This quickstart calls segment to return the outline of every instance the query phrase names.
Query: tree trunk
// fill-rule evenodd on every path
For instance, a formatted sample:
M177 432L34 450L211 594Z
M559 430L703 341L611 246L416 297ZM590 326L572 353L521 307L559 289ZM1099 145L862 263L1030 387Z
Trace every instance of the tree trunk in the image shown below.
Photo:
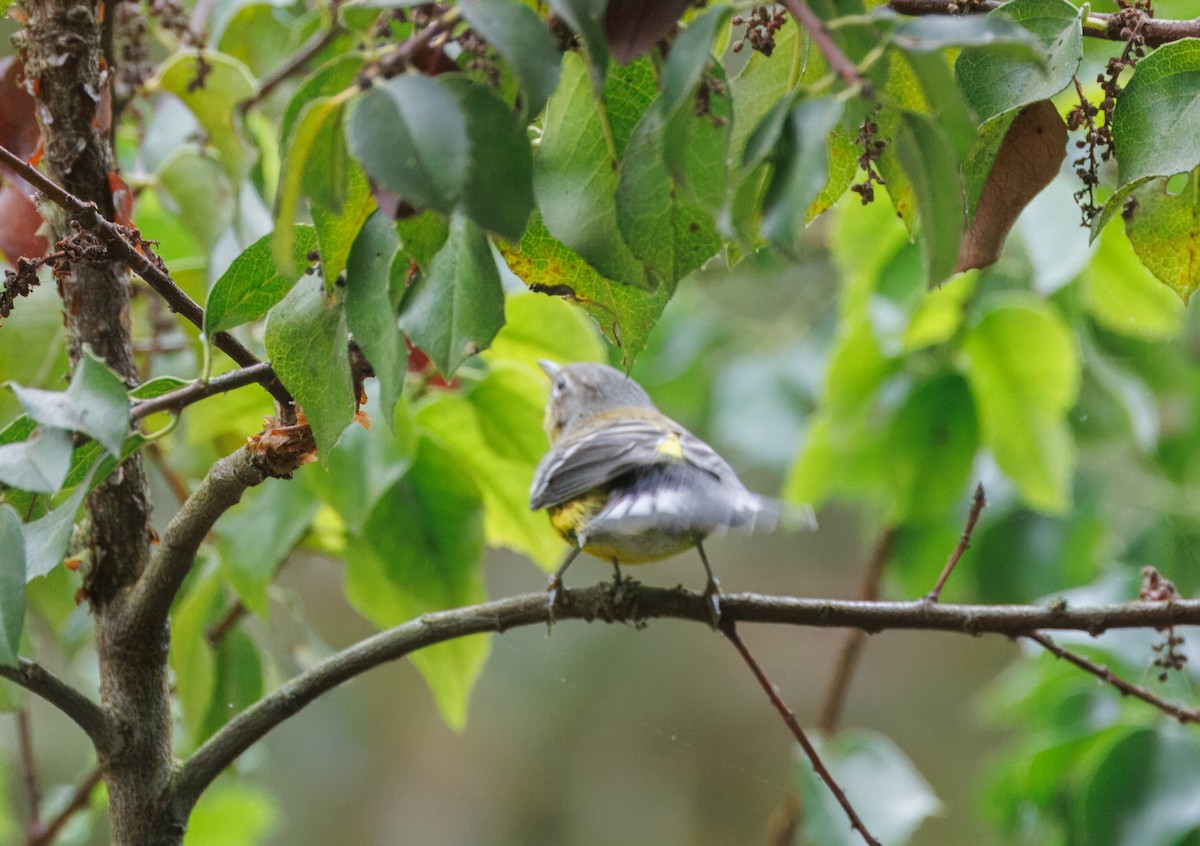
M84 585L96 624L101 700L111 720L108 748L100 750L99 763L110 794L111 842L125 846L162 846L181 843L182 829L168 823L162 799L172 768L167 661L169 634L165 624L152 631L136 630L126 612L129 589L148 564L150 531L147 485L139 454L123 462L89 497L91 565ZM116 168L108 134L109 117L108 70L112 64L103 58L104 16L113 20L113 3L94 6L87 0L27 0L23 5L29 17L26 28L15 37L37 104L48 175L80 199L94 202L107 217L113 217L113 201L109 178ZM130 281L126 267L97 255L96 260L78 260L58 277L72 361L76 363L87 345L132 386L138 381L130 339ZM69 238L75 233L61 213L51 219L55 239Z

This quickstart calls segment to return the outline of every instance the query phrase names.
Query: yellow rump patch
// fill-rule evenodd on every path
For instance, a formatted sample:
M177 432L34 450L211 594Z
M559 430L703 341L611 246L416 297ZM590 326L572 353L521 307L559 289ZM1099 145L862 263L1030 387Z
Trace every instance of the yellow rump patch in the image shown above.
M683 460L683 455L682 444L678 433L671 432L656 444L656 451L675 460Z

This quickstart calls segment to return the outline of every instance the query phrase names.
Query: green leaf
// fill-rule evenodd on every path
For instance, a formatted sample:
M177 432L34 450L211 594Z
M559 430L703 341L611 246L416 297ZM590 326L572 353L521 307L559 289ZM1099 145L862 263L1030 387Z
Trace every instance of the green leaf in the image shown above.
M694 92L711 60L712 47L718 31L733 11L727 6L714 6L690 22L672 43L663 74L661 102L663 110L674 110L680 107Z
M311 427L319 456L326 462L342 431L352 420L356 406L349 363L348 340L343 288L337 288L327 295L319 278L306 276L268 314L263 344L275 372L303 410Z
M543 286L545 290L577 304L595 320L606 338L621 349L623 362L628 368L645 347L650 333L655 326L674 290L674 285L661 285L652 293L614 282L600 275L579 256L553 237L542 223L540 215L535 212L519 244L515 246L501 244L500 250L511 270L527 284Z
M465 117L469 149L465 188L458 208L485 229L512 240L519 240L534 205L532 182L532 152L526 132L509 107L486 86L447 76L445 86L457 100Z
M517 77L522 91L521 120L527 122L539 114L558 85L560 70L560 53L554 40L543 22L534 11L526 6L506 0L461 0L459 7L464 17L475 31L503 57Z
M504 297L498 270L486 237L474 223L459 213L452 218L448 241L434 257L428 269L408 290L402 303L399 324L417 346L426 352L443 375L451 375L462 362L487 347L503 323Z
M43 428L35 432L27 441L0 445L0 483L27 491L42 493L55 493L62 484L70 467L73 448L72 437L68 430L56 428Z
M429 208L448 214L458 203L466 186L470 151L466 119L455 97L435 79L415 74L404 74L372 87L355 102L346 129L351 151L372 179L419 208Z
M964 200L958 173L958 162L953 148L942 129L929 118L915 113L904 113L896 140L896 153L910 183L920 215L922 237L920 241L929 283L936 284L950 276L957 264L959 245L962 238L964 223Z
M216 684L214 669L214 651L207 638L208 627L219 614L222 596L221 581L215 567L206 565L196 572L183 596L176 602L171 615L172 638L168 657L174 678L174 694L181 710L184 734L193 747L198 746L205 738L205 722L211 705Z
M79 432L94 438L112 455L120 455L123 441L130 430L130 406L125 384L90 348L86 348L74 370L69 387L65 392L50 391L11 384L12 389L29 417L44 426Z
M1065 0L1011 0L988 14L987 18L1011 21L1030 31L1041 44L1044 62L996 51L989 47L968 47L959 54L955 67L960 88L981 120L987 120L1010 110L1051 97L1070 85L1082 57L1082 27L1080 9Z
M1024 500L1035 509L1062 514L1070 505L1072 475L1075 463L1075 444L1065 416L1077 397L1080 375L1078 354L1069 330L1051 306L1031 297L1011 297L992 308L965 335L962 346L967 366L967 375L979 413L984 444L991 449L1001 470L1013 481Z
M550 6L582 40L586 52L592 88L597 95L604 89L609 58L609 52L604 27L604 19L608 0L550 0Z
M185 144L175 150L162 161L155 174L158 187L166 193L182 218L187 221L191 232L206 249L211 249L221 234L226 231L234 220L236 200L230 179L220 161L210 155L206 155L196 145Z
M288 102L281 120L279 138L284 142L291 138L297 121L300 117L302 111L315 99L336 95L352 87L358 77L364 62L362 55L356 52L335 56L304 78Z
M884 446L888 459L883 469L893 488L891 524L936 520L944 518L960 501L971 471L978 443L978 430L971 394L966 382L956 374L947 374L923 383L910 394L889 425Z
M408 356L404 339L398 325L399 302L390 289L392 263L399 249L400 243L394 225L379 212L370 215L353 243L346 266L346 317L348 329L370 363L381 385L380 406L383 415L390 425L394 407L401 394L407 369Z
M1185 305L1200 284L1200 168L1189 173L1184 187L1177 194L1168 190L1168 177L1158 177L1139 186L1131 195L1137 206L1124 216L1127 237L1141 262L1163 283L1176 293Z
M92 467L70 496L59 505L39 519L23 524L25 556L25 577L27 582L48 573L61 562L70 542L76 516L90 488L95 467Z
M258 85L249 69L242 63L226 54L212 51L197 52L193 47L172 54L161 66L156 80L147 84L149 88L169 92L180 98L193 113L208 137L208 141L219 153L221 162L233 185L239 185L250 165L250 153L235 125L238 104L254 95Z
M844 730L819 745L821 758L860 815L866 828L881 842L900 846L907 842L922 822L939 811L941 804L926 781L892 740L881 734L859 730ZM858 833L847 824L844 812L823 782L817 778L805 759L802 765L802 802L805 809L803 828L806 841L827 846L848 846L862 842Z
M260 238L239 255L211 288L206 302L204 332L208 338L219 332L262 317L292 289L298 274L294 272L281 272L272 255L272 234ZM312 226L300 225L296 227L296 238L292 248L293 266L305 266L308 262L307 255L317 248L316 232Z
M346 554L346 595L353 606L379 628L390 627L425 613L482 601L485 596L480 567L485 545L481 496L474 483L461 469L455 456L428 438L421 438L409 473L376 503L360 536L351 537ZM473 636L443 643L413 654L412 661L423 674L447 723L456 730L464 727L469 693L481 670L490 648L486 636Z
M490 363L518 362L524 364L534 372L541 372L537 364L539 359L547 359L558 362L605 361L605 349L597 331L580 309L558 298L530 293L512 293L505 297L505 323L482 357Z
M155 398L192 384L192 380L171 376L160 376L149 379L128 392L130 399L145 400Z
M730 146L731 160L742 161L748 139L769 113L780 105L782 100L800 83L813 83L825 73L826 65L818 50L806 50L804 68L793 68L791 61L780 61L781 57L794 55L799 27L786 25L776 33L774 57L768 57L756 51L752 52L746 63L729 81L735 118L731 133ZM791 79L793 71L797 72L798 79Z
M345 160L347 167L345 190L341 205L336 211L332 211L314 202L311 209L321 260L321 269L327 288L334 283L346 268L346 263L353 244L368 217L376 210L376 204L365 175L355 162Z
M17 658L25 614L25 593L26 573L25 550L20 516L9 506L0 506L0 664L14 665Z
M1100 238L1097 252L1083 273L1082 286L1085 305L1090 315L1105 328L1123 335L1151 340L1163 340L1177 336L1182 328L1186 310L1179 297L1156 279L1131 249L1129 241L1121 236L1119 225L1106 227Z
M388 427L374 426L369 430L361 426L352 426L347 429L337 449L330 455L327 468L319 472L305 472L301 478L325 503L335 510L351 533L361 533L363 525L377 502L407 471L411 464L416 445L416 433L406 405L402 400L388 420ZM378 413L378 402L368 399L367 409L374 419Z
M310 173L323 175L325 179L317 187L317 193L338 208L345 201L347 164L343 149L340 158L330 146L330 138L340 138L344 100L336 97L319 97L307 104L301 112L293 134L289 140L287 153L283 158L283 169L275 211L275 228L271 240L273 257L281 273L293 274L298 263L295 254L296 218ZM329 279L336 277L336 272L326 272Z
M183 846L256 846L265 842L279 826L280 815L275 802L270 795L246 783L221 780L204 792L189 816Z
M1044 62L1040 40L1029 30L1008 18L1000 16L961 16L929 15L904 21L891 32L890 41L898 47L908 52L930 52L950 47L975 48L1037 64Z
M303 485L287 481L269 479L262 485L248 491L240 502L228 511L217 524L215 530L221 568L242 601L252 612L264 618L268 615L268 588L274 580L280 565L291 553L310 527L319 502L310 489Z
M649 97L640 110L635 98L624 97L607 108L598 108L581 58L572 52L563 56L562 81L548 103L543 120L544 134L534 160L534 187L543 224L553 236L584 259L604 277L615 282L648 288L654 285L621 236L615 199L621 177L612 157L621 151L613 118L627 120L630 131L649 104ZM606 134L613 138L614 150L606 142Z
M1125 186L1147 177L1189 173L1200 165L1200 147L1195 141L1200 129L1200 40L1190 38L1162 45L1139 61L1128 83L1117 99L1112 118L1113 147L1118 164L1118 186Z
M544 513L529 510L529 494L536 465L548 448L541 426L546 392L546 382L525 369L496 368L466 394L440 393L416 412L414 419L455 456L459 466L469 472L483 494L485 534L490 545L503 546L530 557L545 570L551 571L564 553L564 545Z
M829 98L803 100L793 107L787 115L775 153L775 167L763 202L761 227L763 235L782 250L794 255L799 251L810 207L828 180L829 166L827 138L842 115L842 102Z
M243 628L236 627L226 632L215 648L214 663L215 686L200 735L210 737L233 718L260 699L263 694L263 660L257 647Z

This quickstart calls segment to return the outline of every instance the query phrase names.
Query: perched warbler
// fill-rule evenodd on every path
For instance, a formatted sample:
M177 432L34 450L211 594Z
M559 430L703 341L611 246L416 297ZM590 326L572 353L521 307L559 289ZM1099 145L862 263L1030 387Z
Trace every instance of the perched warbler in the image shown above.
M530 494L531 510L547 509L553 526L572 548L550 580L551 604L556 604L566 569L582 551L613 564L618 585L621 579L620 564L636 564L659 560L696 547L707 574L705 591L715 623L719 621L719 586L701 544L708 536L732 528L770 531L781 514L781 503L749 492L726 462L707 444L657 410L647 393L633 380L612 366L588 363L558 365L542 359L540 365L553 382L543 423L552 447L537 466Z

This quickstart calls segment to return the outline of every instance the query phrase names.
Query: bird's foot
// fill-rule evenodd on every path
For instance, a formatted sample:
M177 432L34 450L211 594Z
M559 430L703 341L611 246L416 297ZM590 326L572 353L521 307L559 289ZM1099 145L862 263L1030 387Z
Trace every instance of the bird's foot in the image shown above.
M707 606L709 611L711 625L714 630L719 630L721 625L721 614L720 597L721 591L719 583L716 578L710 578L706 584L703 594Z

